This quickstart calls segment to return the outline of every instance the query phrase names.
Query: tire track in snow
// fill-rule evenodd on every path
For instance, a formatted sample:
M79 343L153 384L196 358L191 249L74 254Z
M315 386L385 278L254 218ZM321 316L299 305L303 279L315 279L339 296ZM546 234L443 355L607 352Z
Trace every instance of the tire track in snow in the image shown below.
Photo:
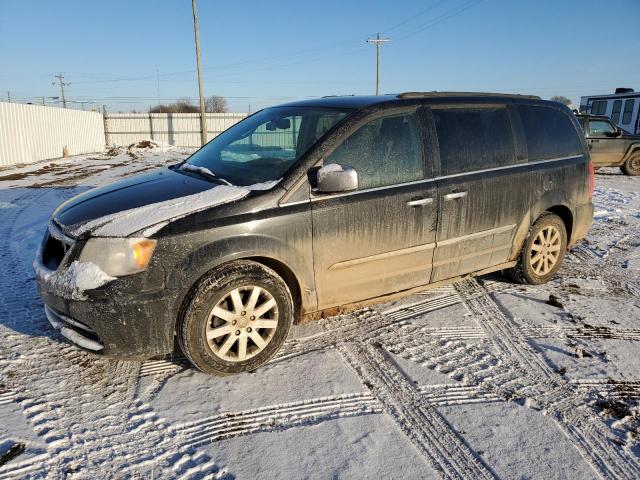
M372 395L365 393L358 393L332 397L328 397L258 408L250 410L234 412L226 412L208 417L200 420L175 426L175 430L185 437L184 446L196 447L224 439L260 432L270 432L311 425L334 419L382 413L382 409L377 401Z
M219 413L197 421L174 425L173 429L185 438L183 445L194 448L225 439L261 432L272 432L312 425L336 419L383 413L383 408L379 401L371 393L354 393L344 395L325 397L241 411ZM477 387L464 385L448 385L425 385L417 388L421 396L435 406L460 405L478 403L490 403L504 400L488 392L481 392Z
M524 395L535 407L543 410L552 417L596 472L606 478L635 479L640 476L640 465L636 459L618 448L614 438L592 409L586 407L587 398L569 385L560 381L558 377L545 362L539 352L531 346L512 321L508 319L497 304L475 279L467 279L456 284L457 290L465 300L465 305L486 332L503 364L515 363L524 374L520 381L528 388Z
M495 474L448 423L436 409L384 354L381 348L368 343L340 343L337 347L345 360L354 370L381 403L385 411L405 434L434 470L444 478L459 479L491 479L496 478Z
M21 478L33 478L37 471L42 469L42 465L47 459L47 454L40 454L21 461L14 461L0 467L0 480L13 480ZM44 476L46 472L39 472ZM39 478L42 475L38 475Z

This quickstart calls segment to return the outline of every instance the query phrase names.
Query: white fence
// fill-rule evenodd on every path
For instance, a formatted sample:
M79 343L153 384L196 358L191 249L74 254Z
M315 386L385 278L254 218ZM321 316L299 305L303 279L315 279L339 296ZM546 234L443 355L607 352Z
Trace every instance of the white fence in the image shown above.
M143 139L151 139L177 146L190 147L200 147L200 113L107 113L105 117L105 133L107 146L114 145L125 146ZM207 131L209 140L247 116L243 113L207 113Z
M128 113L107 114L42 106L0 102L0 166L4 166L34 162L62 157L65 147L69 156L103 151L106 145L128 145L144 139L150 139L177 146L192 147L200 147L200 117L198 113L160 113L156 114ZM247 116L245 113L208 113L207 118L208 139L212 139L220 133Z
M51 107L0 102L0 166L12 165L62 157L65 146L69 155L98 152L105 148L105 140L103 116L99 113Z

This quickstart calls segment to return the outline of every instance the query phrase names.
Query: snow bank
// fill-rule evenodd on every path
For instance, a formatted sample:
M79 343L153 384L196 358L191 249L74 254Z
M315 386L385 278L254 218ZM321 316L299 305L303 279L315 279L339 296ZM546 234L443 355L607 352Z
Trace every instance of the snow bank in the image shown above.
M65 298L70 298L76 300L84 300L87 298L84 294L85 291L100 287L116 279L107 274L95 264L91 262L84 262L74 261L68 269L64 269L57 271L52 271L45 268L39 261L39 254L33 264L37 277L46 283L54 293Z

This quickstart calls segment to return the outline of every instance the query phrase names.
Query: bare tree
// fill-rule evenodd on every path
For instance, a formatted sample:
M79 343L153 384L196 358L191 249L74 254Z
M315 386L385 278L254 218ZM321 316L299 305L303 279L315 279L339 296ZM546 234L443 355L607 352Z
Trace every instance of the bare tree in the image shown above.
M190 98L182 98L173 103L156 105L150 109L150 113L199 113L199 108L191 103Z
M207 113L224 113L228 111L227 103L225 97L215 96L211 96L207 98L205 108Z
M572 104L572 100L564 96L554 96L549 99L552 101L553 101L567 105L567 106Z

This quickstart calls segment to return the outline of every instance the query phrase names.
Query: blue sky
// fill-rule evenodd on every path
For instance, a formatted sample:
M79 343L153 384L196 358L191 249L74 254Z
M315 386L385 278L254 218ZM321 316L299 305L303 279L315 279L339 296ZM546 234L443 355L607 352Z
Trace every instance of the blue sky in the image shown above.
M535 94L547 98L558 93L578 102L579 96L612 91L617 85L640 89L640 0L619 0L614 3L586 0L528 1L494 0L294 1L244 1L198 0L206 95L225 95L232 111L246 111L297 98L335 94L371 94L375 87L375 48L364 41L379 32L392 39L382 50L382 92L425 90L492 91ZM111 111L134 109L144 111L157 102L158 94L164 103L182 97L197 99L192 13L190 0L74 1L1 0L0 11L0 99L10 90L12 97L22 100L59 95L52 83L57 72L65 73L68 97L73 100L91 100Z

